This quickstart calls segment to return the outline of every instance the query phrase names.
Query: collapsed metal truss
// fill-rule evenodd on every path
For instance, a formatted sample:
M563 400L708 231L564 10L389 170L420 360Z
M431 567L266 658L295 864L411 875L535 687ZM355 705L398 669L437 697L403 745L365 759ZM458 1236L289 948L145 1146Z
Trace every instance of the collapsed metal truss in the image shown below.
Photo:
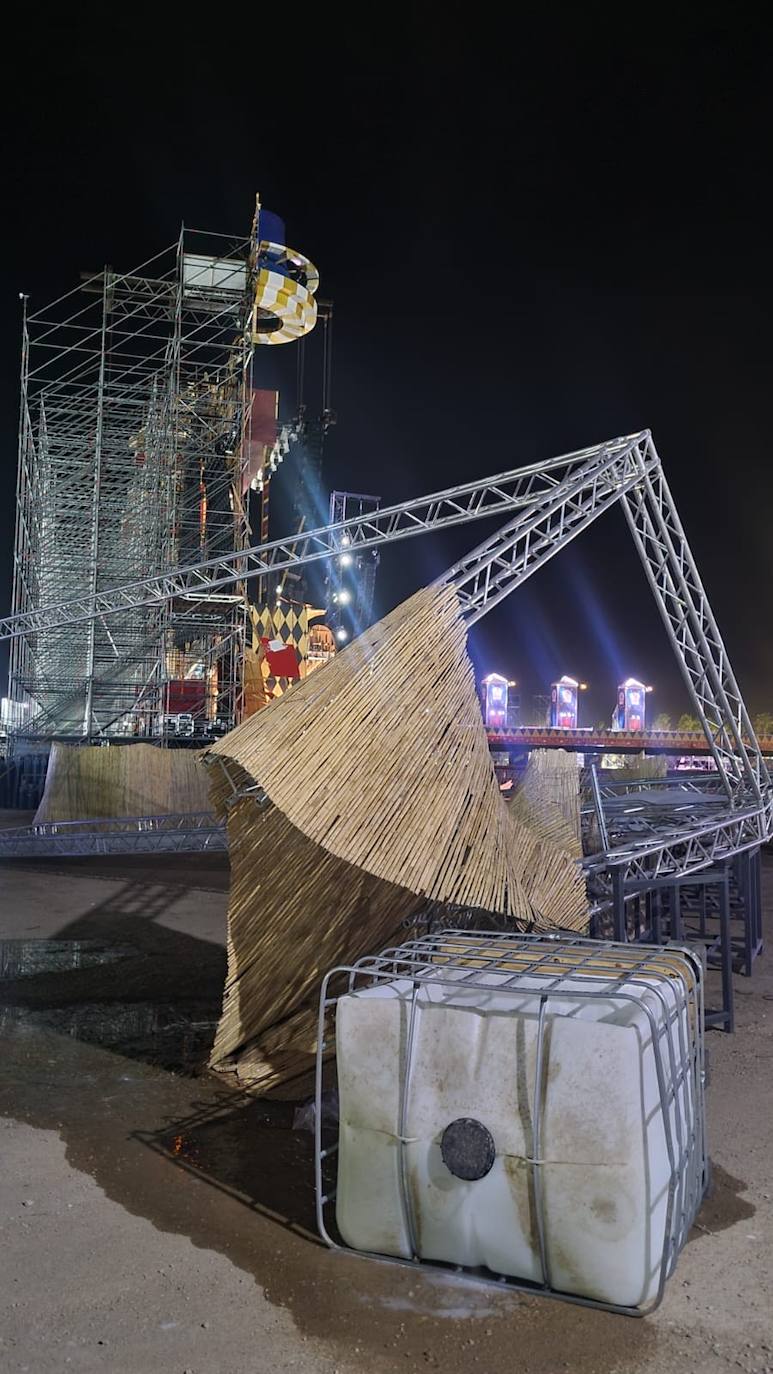
M731 799L738 788L749 792L761 803L770 778L714 618L659 461L642 472L641 482L626 490L623 499L624 512L695 708L703 726L715 762ZM656 456L652 438L647 437L646 450Z
M687 827L676 824L676 816L664 817L663 828L640 840L611 846L607 854L600 854L585 862L588 872L620 870L626 881L656 879L674 874L696 872L765 843L773 833L773 804L769 796L762 808L750 808L744 811L731 811L727 807L702 823Z
M75 635L65 619L36 618L40 607L82 596L93 605L103 589L186 561L241 549L250 541L244 500L250 356L250 241L185 232L176 243L127 275L106 269L39 312L24 311L13 611L28 631L12 645L8 690L19 734L87 738L115 734L154 735L163 714L167 679L210 672L215 647L221 666L217 675L224 713L233 712L244 623L241 598L180 606L169 600L133 606L111 623L94 614Z
M16 614L0 626L5 635L23 636L80 622L90 624L124 612L210 596L219 588L256 573L275 571L338 554L342 547L366 548L504 511L516 511L508 523L451 568L442 580L453 582L469 625L473 625L617 502L622 503L633 538L713 756L725 798L705 821L691 812L680 820L669 807L647 835L622 836L589 862L589 870L619 868L630 878L694 871L765 841L773 831L773 792L767 770L648 430L642 433L398 505L286 541L227 554L152 577Z
M559 486L534 495L528 506L503 527L450 569L442 580L454 582L467 624L473 625L587 528L659 463L646 433L599 447L566 476Z
M454 566L447 576L457 588L468 625L475 623L616 502L621 500L634 541L717 767L717 775L699 796L661 801L658 807L626 808L615 816L599 797L602 851L585 864L589 872L619 870L626 882L696 871L748 849L756 848L773 834L773 793L767 767L744 704L649 432L644 432L613 453L599 450L567 478L558 491L543 493L499 531Z
M638 436L619 440L436 492L286 538L236 551L133 581L117 584L108 590L81 594L22 610L0 621L0 638L22 637L105 618L181 598L210 599L223 588L250 577L279 572L336 555L346 548L353 554L401 539L502 514L531 504L539 495L560 493L563 484L577 470L600 455L627 452Z
M724 784L719 774L650 779L621 779L600 775L594 765L584 771L582 815L586 857L584 865L588 874L608 876L615 869L624 883L654 880L695 871L730 858L735 854L759 847L773 832L773 791L768 792L761 808L752 803L746 809L730 807Z

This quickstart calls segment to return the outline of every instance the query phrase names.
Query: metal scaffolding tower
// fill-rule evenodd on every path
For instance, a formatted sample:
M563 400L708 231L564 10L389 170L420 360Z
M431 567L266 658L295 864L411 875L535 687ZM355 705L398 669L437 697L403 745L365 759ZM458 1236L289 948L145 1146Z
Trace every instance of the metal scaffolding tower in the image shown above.
M13 614L25 616L65 598L96 598L102 590L179 564L234 553L249 544L246 457L252 348L250 324L254 270L253 241L184 231L173 246L123 275L108 267L42 310L30 312L24 300L18 481L13 594ZM244 613L243 587L236 583L223 594L176 598L133 607L109 622L99 615L77 627L44 627L13 641L8 694L14 704L17 736L88 739L162 736L170 682L198 681L205 712L234 720L239 690Z

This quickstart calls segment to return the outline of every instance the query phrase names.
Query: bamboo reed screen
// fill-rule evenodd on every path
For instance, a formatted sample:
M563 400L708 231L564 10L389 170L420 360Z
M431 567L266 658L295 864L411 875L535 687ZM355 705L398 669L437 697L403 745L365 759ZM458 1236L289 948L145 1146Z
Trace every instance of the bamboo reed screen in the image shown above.
M211 806L206 775L197 763L199 751L184 749L163 749L144 743L103 746L71 746L54 742L49 758L44 791L34 823L101 818L209 811Z
M531 752L526 770L513 800L514 815L537 827L541 834L580 859L582 855L580 808L580 784L579 755L560 749L544 749Z
M212 1065L235 1067L243 1083L262 1091L287 1084L310 1068L316 1043L314 1006L321 976L333 963L352 960L402 935L404 922L429 901L506 914L516 926L587 928L587 907L582 873L570 846L572 830L557 807L548 819L555 834L545 833L545 820L526 796L514 805L503 801L494 775L456 593L448 586L421 591L354 641L329 664L232 731L209 750L213 803L227 817L232 874L228 922L228 971L223 1012L212 1056ZM238 792L258 783L263 800Z

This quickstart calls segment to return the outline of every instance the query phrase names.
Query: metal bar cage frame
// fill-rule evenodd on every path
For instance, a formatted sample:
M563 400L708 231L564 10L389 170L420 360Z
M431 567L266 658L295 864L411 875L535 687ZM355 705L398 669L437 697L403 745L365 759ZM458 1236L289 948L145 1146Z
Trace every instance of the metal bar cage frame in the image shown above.
M697 953L688 946L669 944L668 951L684 956L694 977L692 993L683 986L683 1003L667 1008L662 989L651 984L659 977L673 989L675 980L656 969L664 956L664 946L623 944L573 935L496 933L479 936L448 929L333 968L325 976L320 989L315 1077L315 1182L317 1226L328 1248L406 1267L432 1268L496 1288L549 1297L633 1317L647 1316L658 1306L706 1190L709 1178L705 1117L704 1004L704 970ZM406 1170L405 1143L418 995L423 984L459 991L460 981L485 993L506 992L539 1000L531 1166L543 1284L418 1257ZM550 1000L564 1001L612 1000L633 1003L646 1015L650 1030L669 1168L668 1196L656 1295L646 1307L629 1307L569 1293L552 1286L547 1248L539 1148L542 1119L542 1087L545 1026ZM410 979L413 987L401 1090L399 1133L401 1202L413 1253L412 1259L358 1250L335 1238L328 1224L328 1211L337 1194L325 1183L325 1163L338 1153L338 1141L326 1143L323 1116L326 1065L335 1059L335 1015L339 998L360 988L398 980ZM578 973L598 985L587 990L560 990L561 975L546 967L569 948L579 954L580 961L565 968L566 977ZM663 1008L663 1023L659 1031L652 1010L630 992L621 992L622 984L644 983ZM621 972L589 974L588 963L607 950ZM503 981L491 982L514 957L533 952L531 961ZM692 1124L681 1121L680 1092L688 1079ZM524 990L519 979L535 978L545 986ZM678 1064L670 1027L678 1025L679 1055ZM684 1024L694 1026L691 1045L685 1044ZM447 976L453 967L464 969L461 979Z

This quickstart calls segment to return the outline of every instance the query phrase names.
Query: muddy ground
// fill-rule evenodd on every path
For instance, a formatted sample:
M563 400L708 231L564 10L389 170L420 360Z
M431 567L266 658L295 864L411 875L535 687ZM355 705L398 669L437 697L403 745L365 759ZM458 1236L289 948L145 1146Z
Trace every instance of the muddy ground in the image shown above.
M445 1371L522 1371L526 1374L630 1374L634 1371L773 1371L773 956L759 958L752 980L736 977L737 1034L710 1033L709 1139L715 1184L658 1312L645 1320L631 1320L331 1253L318 1243L314 1230L311 1136L292 1129L292 1110L282 1104L248 1101L202 1069L218 1014L225 967L226 860L218 856L175 859L58 861L0 867L0 1159L0 1371L109 1371L114 1374L251 1374L266 1371ZM768 923L773 919L773 855L765 858Z

